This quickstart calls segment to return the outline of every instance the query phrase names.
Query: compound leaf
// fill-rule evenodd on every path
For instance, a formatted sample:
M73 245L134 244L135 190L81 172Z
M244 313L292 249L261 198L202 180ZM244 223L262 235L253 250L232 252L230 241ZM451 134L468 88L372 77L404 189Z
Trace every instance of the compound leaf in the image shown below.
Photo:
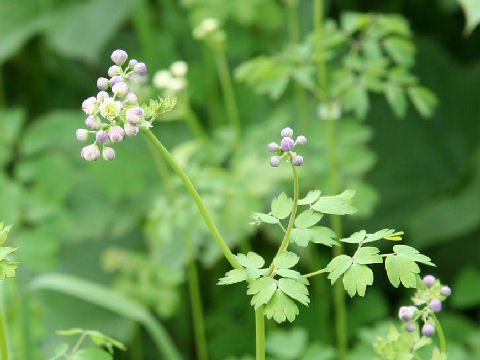
M382 263L383 261L382 256L378 255L379 251L379 249L375 247L360 247L355 253L353 257L353 261L358 264L365 264Z
M233 269L229 271L228 271L223 278L220 278L217 284L218 285L227 285L241 282L247 279L247 274L245 269Z
M236 256L237 261L244 267L247 268L260 269L265 263L264 259L259 255L253 252L248 252L246 255L239 252Z
M314 211L310 209L304 211L297 216L295 220L295 226L298 228L305 229L303 228L308 228L316 224L323 216L323 214Z
M288 319L289 322L293 322L299 313L299 309L293 300L281 291L283 290L277 289L269 302L264 306L264 312L265 316L269 319L273 318L277 323L281 323Z
M362 298L365 294L367 284L368 285L373 285L373 273L371 269L365 265L361 264L353 263L348 269L345 273L343 280L344 288L352 298L357 292Z
M278 280L278 287L286 294L292 298L307 306L310 301L308 295L308 289L304 283L293 279L287 278L282 278Z
M288 269L294 266L298 263L299 259L299 258L295 253L287 251L285 251L278 255L274 258L273 262L276 268L281 269Z
M289 198L285 193L281 193L275 198L273 200L271 204L271 211L274 216L279 219L283 219L287 217L291 212L293 207L293 199Z
M361 231L356 232L349 237L340 239L340 241L348 243L360 243L364 240L366 235L366 231L365 230L361 230Z
M329 272L328 279L330 279L332 284L351 266L353 262L351 257L344 254L342 254L332 259L329 263L326 268L326 272Z
M251 305L255 307L256 311L261 305L267 304L272 297L278 287L272 277L262 277L251 282L248 287L247 294L249 295L253 295L251 301Z
M328 196L320 197L317 202L313 203L312 209L323 213L340 215L351 214L355 213L358 210L352 206L351 201L356 191L351 190L347 190L342 193L338 195L332 196Z

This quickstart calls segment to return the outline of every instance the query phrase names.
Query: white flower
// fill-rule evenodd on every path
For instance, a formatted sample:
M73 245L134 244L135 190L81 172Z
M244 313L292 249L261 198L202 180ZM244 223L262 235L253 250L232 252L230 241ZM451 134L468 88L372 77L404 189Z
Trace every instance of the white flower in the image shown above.
M153 79L153 85L157 88L161 89L164 88L168 88L169 83L172 78L170 71L166 70L160 70L155 73Z
M90 97L85 100L84 100L82 104L82 108L87 115L93 115L96 109L96 98L94 97Z
M176 77L184 77L186 74L188 70L188 66L186 62L184 61L176 61L171 64L170 69L171 73Z
M113 120L118 117L123 107L123 105L120 101L116 101L112 98L108 98L104 100L104 101L99 107L101 115L105 118L109 120Z
M185 80L180 78L172 78L168 84L167 88L172 91L175 92L177 92L181 90L185 87Z
M341 116L341 108L339 103L337 102L332 102L328 103L321 103L318 108L318 114L321 120L338 120Z

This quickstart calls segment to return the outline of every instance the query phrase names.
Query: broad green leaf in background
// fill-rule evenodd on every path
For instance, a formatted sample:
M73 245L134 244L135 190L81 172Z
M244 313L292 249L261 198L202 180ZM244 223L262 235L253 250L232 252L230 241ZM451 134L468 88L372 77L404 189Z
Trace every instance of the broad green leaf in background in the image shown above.
M308 333L302 328L296 327L289 331L280 330L272 331L272 333L267 336L266 343L266 351L270 354L281 358L282 359L300 359L308 344Z
M159 351L169 360L180 360L181 356L164 328L144 307L133 301L101 285L71 276L62 274L44 274L34 279L30 285L32 290L54 290L80 299L96 305L111 311L121 316L141 323L146 329L151 336Z
M401 65L410 66L413 64L414 60L415 48L411 41L400 37L390 37L385 40L383 44L386 51L392 58L395 62Z
M392 109L395 115L400 118L404 118L406 114L408 104L406 96L404 90L399 86L390 84L385 87L385 95L388 103Z
M466 20L465 27L465 33L468 35L475 29L480 22L480 2L477 0L457 0L461 6L465 15Z
M480 272L477 268L470 267L463 270L459 275L455 281L453 288L452 299L452 305L461 309L479 306L480 302Z
M69 358L72 360L112 360L113 356L107 352L101 349L97 348L83 348L85 349L81 349L75 353L72 357Z
M430 118L433 114L435 108L438 102L438 101L434 93L430 90L424 87L418 86L413 86L408 89L408 94L412 103L421 116L425 118Z

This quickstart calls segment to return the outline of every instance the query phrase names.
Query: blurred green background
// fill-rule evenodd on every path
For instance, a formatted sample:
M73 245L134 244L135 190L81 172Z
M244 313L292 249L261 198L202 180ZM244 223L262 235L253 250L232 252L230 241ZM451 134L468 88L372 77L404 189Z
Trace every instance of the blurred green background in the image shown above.
M217 17L227 35L226 54L232 74L238 65L254 56L278 52L287 41L286 12L283 0L62 0L0 0L0 218L15 226L8 241L18 246L19 276L2 283L3 304L6 311L13 359L45 359L60 341L54 330L76 327L99 330L125 342L130 350L116 353L119 359L161 359L148 333L138 323L71 296L47 290L31 290L31 281L45 273L66 273L113 288L145 305L159 319L185 358L195 358L182 243L185 227L192 226L196 244L210 358L217 359L254 353L254 317L242 286L216 288L215 283L227 269L201 225L201 220L185 195L172 203L166 196L148 145L140 135L118 146L115 162L87 163L79 158L81 146L75 139L74 131L84 123L81 101L96 92L95 80L105 75L111 51L119 47L148 64L150 76L179 59L188 62L189 93L193 110L217 143L208 156L220 159L184 163L217 215L230 243L273 254L272 233L248 225L250 211L267 211L269 201L277 192L291 187L282 175L272 174L264 146L276 138L282 125L296 125L291 85L278 101L259 94L243 83L233 82L245 138L242 162L227 169L221 164L223 146L229 142L229 133L221 126L225 112L212 54L192 36L192 29L205 17ZM370 96L370 109L365 122L369 152L357 161L366 161L361 177L367 189L364 193L365 210L345 223L346 234L361 227L373 231L387 226L406 231L405 241L431 257L438 267L432 271L454 290L441 315L450 347L450 359L480 359L480 100L480 30L464 35L464 13L455 0L415 0L327 2L327 17L338 18L343 11L402 13L410 22L417 50L414 70L421 82L436 94L440 102L432 119L424 120L410 108L404 120L394 118L383 96ZM381 322L395 319L397 306L413 294L409 290L393 289L380 271L373 289L369 289L365 298L348 299L349 333L355 359L372 359L368 344ZM325 309L314 305L318 296L329 299L320 286L309 309L303 308L293 326L279 326L269 323L268 330L302 328L310 340L327 346L333 341L333 329L321 325ZM154 127L157 134L179 157L188 155L192 135L186 125L174 116ZM324 138L315 100L308 98L309 143L321 147ZM306 161L315 162L317 168L303 178L305 184L322 184L326 157L324 152L305 156ZM302 34L312 31L311 1L298 0L299 23ZM323 261L329 254L328 248L318 254ZM279 353L276 358L299 358Z

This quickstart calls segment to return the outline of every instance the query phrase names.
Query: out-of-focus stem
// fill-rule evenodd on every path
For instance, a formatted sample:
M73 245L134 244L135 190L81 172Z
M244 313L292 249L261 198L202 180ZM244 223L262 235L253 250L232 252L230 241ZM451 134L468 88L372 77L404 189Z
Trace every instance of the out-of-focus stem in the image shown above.
M336 282L334 289L335 318L338 355L338 359L342 360L346 359L347 353L347 327L345 297L341 282ZM324 102L329 102L328 95L326 73L326 67L322 41L323 27L323 0L314 0L314 23L316 40L318 44L317 53L319 59L318 72L318 79L324 98ZM329 190L332 195L337 193L339 189L339 183L337 162L336 125L336 121L331 119L327 119L328 143L328 154L329 168L328 172L329 184ZM337 215L331 215L331 220L332 228L340 239L342 232L341 218ZM343 253L343 249L340 245L333 248L333 255L337 256Z
M0 307L0 360L8 360L8 352L6 336L6 330L3 315L3 311Z
M440 346L440 351L445 354L446 352L446 343L444 334L440 323L438 320L438 319L434 313L431 314L431 315L434 321L435 326Z

